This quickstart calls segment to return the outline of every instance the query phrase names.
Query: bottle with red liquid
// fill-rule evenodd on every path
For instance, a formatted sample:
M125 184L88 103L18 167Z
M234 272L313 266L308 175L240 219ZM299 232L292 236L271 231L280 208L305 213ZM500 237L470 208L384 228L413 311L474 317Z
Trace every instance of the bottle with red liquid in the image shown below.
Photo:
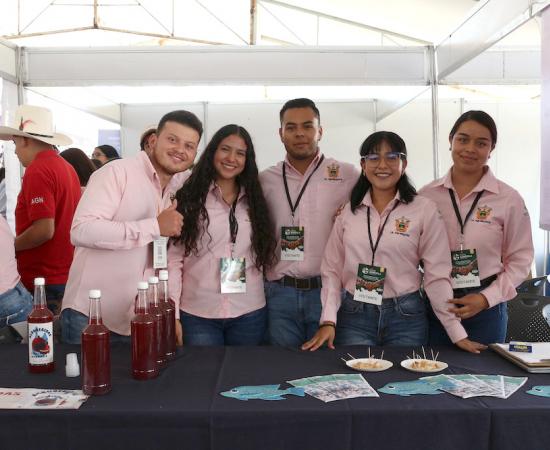
M176 353L176 347L175 324L176 319L175 314L175 306L174 302L170 300L168 290L168 270L159 270L159 300L161 308L162 309L166 319L166 331L165 335L166 343L166 356L168 360L174 358Z
M29 357L28 370L32 373L44 373L53 372L55 368L54 357L53 326L53 314L48 308L46 303L45 288L45 278L34 278L34 303L33 308L27 319L28 325L28 341Z
M155 317L156 321L157 361L160 369L166 364L166 318L159 304L159 293L158 289L159 283L159 279L155 276L153 276L148 278L149 286L149 313Z
M132 360L132 376L136 379L141 380L145 380L157 377L159 373L159 369L157 361L157 351L156 320L154 316L149 313L148 301L147 297L148 289L148 283L144 281L138 283L138 295L136 300L135 315L131 322Z
M81 337L83 392L88 395L102 395L111 391L111 368L110 345L110 333L107 327L103 324L102 320L100 302L101 292L98 290L89 290L89 324L83 331Z

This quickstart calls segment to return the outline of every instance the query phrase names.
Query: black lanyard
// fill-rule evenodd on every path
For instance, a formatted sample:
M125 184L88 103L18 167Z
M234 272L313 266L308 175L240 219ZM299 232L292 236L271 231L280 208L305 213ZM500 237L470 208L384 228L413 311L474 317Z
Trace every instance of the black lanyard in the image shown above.
M233 203L230 209L229 218L229 224L231 240L232 245L234 246L236 242L236 239L238 231L238 223L235 212L237 204L238 198L238 194L237 197Z
M395 210L399 203L399 201L396 201L390 212L388 214L379 232L375 245L373 247L373 243L371 231L370 210L370 205L367 209L367 213L368 231L369 239L372 255L371 266L374 265L374 260L375 254L385 227L391 213Z
M483 189L477 194L473 203L463 222L461 216L455 197L454 193L452 189L448 189L450 197L452 202L456 217L460 226L461 234L461 241L464 237L464 230L465 226L468 221L484 191ZM462 247L462 241L461 244Z
M314 169L307 179L302 188L294 205L292 203L288 186L286 175L286 165L283 161L283 167L282 172L285 190L289 206L291 210L291 214L293 218L296 210L299 204L303 194L310 180L313 175L317 170L323 161L324 159L324 155L322 155L319 161Z

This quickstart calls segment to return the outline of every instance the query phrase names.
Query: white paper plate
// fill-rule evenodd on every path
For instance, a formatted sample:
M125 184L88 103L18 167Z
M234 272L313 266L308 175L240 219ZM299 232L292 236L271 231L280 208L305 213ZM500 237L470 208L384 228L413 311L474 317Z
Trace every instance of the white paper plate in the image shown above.
M354 370L370 372L377 372L386 370L393 366L393 363L389 361L372 358L357 358L359 359L354 359L346 361L346 365ZM363 363L370 363L374 362L379 363L379 367L365 368L354 367L358 364Z
M433 364L433 360L415 359L406 359L401 362L401 366L406 369L410 371L424 373L428 373L439 372L447 368L448 364L444 362L440 361L436 361L437 367L430 369L425 369L413 367L413 364L416 362L426 361Z

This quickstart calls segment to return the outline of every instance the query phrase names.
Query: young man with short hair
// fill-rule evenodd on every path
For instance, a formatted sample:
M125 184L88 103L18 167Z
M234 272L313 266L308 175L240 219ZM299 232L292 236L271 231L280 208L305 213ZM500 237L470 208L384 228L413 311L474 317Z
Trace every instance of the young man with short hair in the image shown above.
M278 345L298 347L311 338L318 329L321 311L320 291L321 287L320 267L325 245L332 228L334 216L339 207L349 201L350 192L360 174L352 164L340 162L321 153L319 147L323 131L320 122L320 113L314 102L308 99L302 98L287 101L280 112L280 123L279 134L286 151L286 159L260 173L260 180L276 226L275 232L278 240L278 263L267 273L265 286L268 314L270 343Z
M150 137L151 152L140 152L133 157L114 161L93 174L76 212L71 231L71 238L76 247L75 257L69 276L66 294L63 300L62 323L63 340L67 343L79 343L81 331L88 324L88 290L100 288L102 295L102 308L103 322L113 334L114 339L130 335L130 321L134 314L134 303L137 283L153 272L153 242L162 243L161 237L172 237L180 234L184 218L176 210L176 205L170 203L176 189L173 176L188 169L194 161L202 131L202 122L193 114L184 110L167 113L159 122L157 133ZM181 326L178 331L181 340Z

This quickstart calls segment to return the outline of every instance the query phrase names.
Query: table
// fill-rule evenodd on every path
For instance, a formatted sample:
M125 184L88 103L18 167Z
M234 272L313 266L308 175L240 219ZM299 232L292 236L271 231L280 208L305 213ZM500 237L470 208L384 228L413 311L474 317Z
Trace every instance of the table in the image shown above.
M275 347L190 347L179 350L177 358L155 380L137 381L130 377L130 347L119 343L112 347L112 392L106 396L90 398L79 410L0 410L0 449L149 449L282 450L335 449L407 449L470 450L545 449L550 445L550 400L525 394L532 385L550 385L550 375L525 373L489 350L477 355L468 354L452 347L437 348L441 358L450 365L445 373L475 373L529 376L527 383L508 400L489 398L460 399L449 394L403 397L381 394L379 398L363 398L324 403L314 398L289 396L283 401L241 401L220 396L220 392L242 385L276 384L301 377L352 372L339 359L348 352L359 358L366 356L367 348L351 347L311 352ZM56 349L56 373L36 376L27 372L27 347L22 345L0 345L0 387L80 388L80 379L66 378L64 374L65 353L79 350L78 346L58 345ZM417 379L420 375L403 370L398 364L412 350L407 348L385 348L385 358L394 362L394 367L385 372L364 374L367 381L376 389L389 382Z

